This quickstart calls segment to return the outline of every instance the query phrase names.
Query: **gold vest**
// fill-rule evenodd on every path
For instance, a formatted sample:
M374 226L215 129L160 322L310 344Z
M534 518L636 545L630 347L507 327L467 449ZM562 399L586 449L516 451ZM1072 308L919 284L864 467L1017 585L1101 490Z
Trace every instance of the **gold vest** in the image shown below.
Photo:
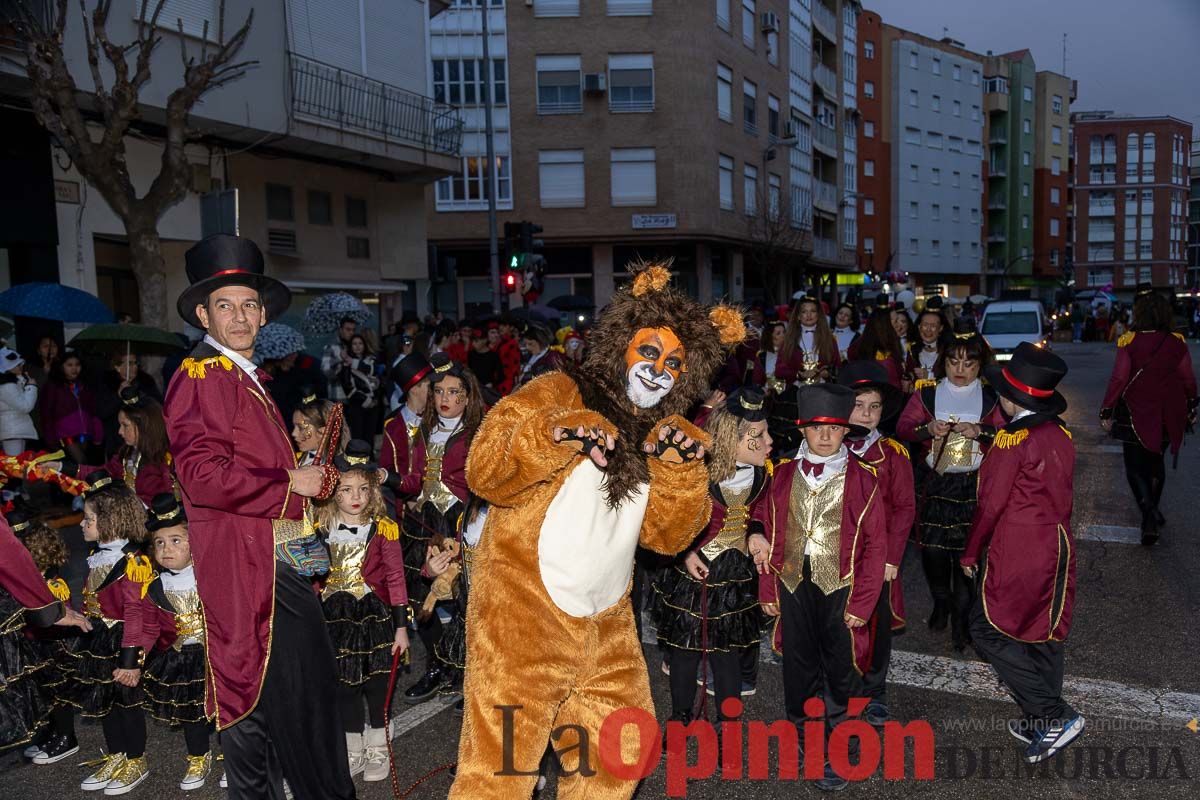
M803 564L806 549L811 542L813 552L808 556L812 581L826 596L850 584L849 578L842 579L840 561L842 508L846 472L829 478L816 490L811 489L799 469L794 477L789 500L789 509L783 565L779 575L787 590L793 593L803 580Z
M806 351L802 350L802 370L806 372L810 371L814 372L818 370L820 366L820 350ZM810 378L798 380L798 384L809 385L821 382L819 374Z
M741 490L728 493L726 497L728 504L722 526L714 538L700 549L710 563L726 550L734 549L747 554L746 535L749 512L747 501L753 485Z
M182 590L164 590L171 605L175 610L175 624L177 636L172 646L176 651L180 650L188 639L195 639L203 643L204 639L204 626L202 606L196 588Z
M441 473L447 443L437 443L427 442L426 460L423 478L422 491L417 500L417 507L421 508L427 503L432 503L439 512L444 514L457 503L458 499L442 480Z
M97 593L107 577L118 565L124 563L124 559L118 562L98 566L90 570L85 582L84 593L83 613L90 618L101 620L105 626L111 628L120 621L103 616Z
M939 474L943 474L952 467L959 468L955 471L970 471L977 467L976 461L980 453L979 443L975 440L969 439L957 432L950 432L943 443L935 442L931 449L928 463L932 466L936 463L936 468Z
M363 570L369 540L365 539L361 542L329 542L331 561L331 568L322 595L324 599L337 592L347 592L360 599L371 590L363 578Z

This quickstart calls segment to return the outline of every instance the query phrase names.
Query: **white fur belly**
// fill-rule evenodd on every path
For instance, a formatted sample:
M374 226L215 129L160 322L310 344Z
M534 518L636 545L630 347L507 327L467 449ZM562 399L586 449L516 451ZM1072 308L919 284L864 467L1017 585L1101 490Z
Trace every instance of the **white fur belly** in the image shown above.
M614 605L624 594L632 573L634 555L648 502L646 486L640 487L634 495L615 510L609 508L602 484L604 475L591 460L584 460L574 468L549 506L539 535L539 562L542 581L550 597L561 610L574 617L592 616Z

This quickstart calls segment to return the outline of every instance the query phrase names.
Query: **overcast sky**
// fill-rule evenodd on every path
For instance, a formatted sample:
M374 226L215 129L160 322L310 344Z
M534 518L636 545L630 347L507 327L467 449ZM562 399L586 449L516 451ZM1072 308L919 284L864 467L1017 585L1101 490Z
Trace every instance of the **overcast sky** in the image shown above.
M1001 53L1024 48L1031 49L1037 68L1063 72L1063 33L1068 34L1066 75L1078 80L1078 96L1072 110L1106 109L1140 115L1173 115L1194 125L1193 139L1200 136L1200 0L864 0L865 8L877 12L886 23L935 38L943 37L943 28L972 51Z

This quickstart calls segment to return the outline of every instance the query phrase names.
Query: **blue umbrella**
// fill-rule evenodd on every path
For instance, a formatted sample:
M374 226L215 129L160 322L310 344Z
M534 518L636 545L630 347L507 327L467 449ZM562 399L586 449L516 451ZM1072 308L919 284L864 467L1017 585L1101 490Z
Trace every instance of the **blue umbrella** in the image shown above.
M110 323L116 321L113 314L96 296L80 290L54 283L35 282L16 285L0 294L0 313L66 322L89 323Z

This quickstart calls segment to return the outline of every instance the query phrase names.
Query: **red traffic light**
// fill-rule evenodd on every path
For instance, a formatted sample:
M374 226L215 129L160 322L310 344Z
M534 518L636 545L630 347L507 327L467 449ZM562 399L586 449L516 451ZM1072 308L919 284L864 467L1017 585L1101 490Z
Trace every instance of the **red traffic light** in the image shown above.
M511 292L516 290L517 284L517 274L508 271L503 277L503 281L505 290Z

